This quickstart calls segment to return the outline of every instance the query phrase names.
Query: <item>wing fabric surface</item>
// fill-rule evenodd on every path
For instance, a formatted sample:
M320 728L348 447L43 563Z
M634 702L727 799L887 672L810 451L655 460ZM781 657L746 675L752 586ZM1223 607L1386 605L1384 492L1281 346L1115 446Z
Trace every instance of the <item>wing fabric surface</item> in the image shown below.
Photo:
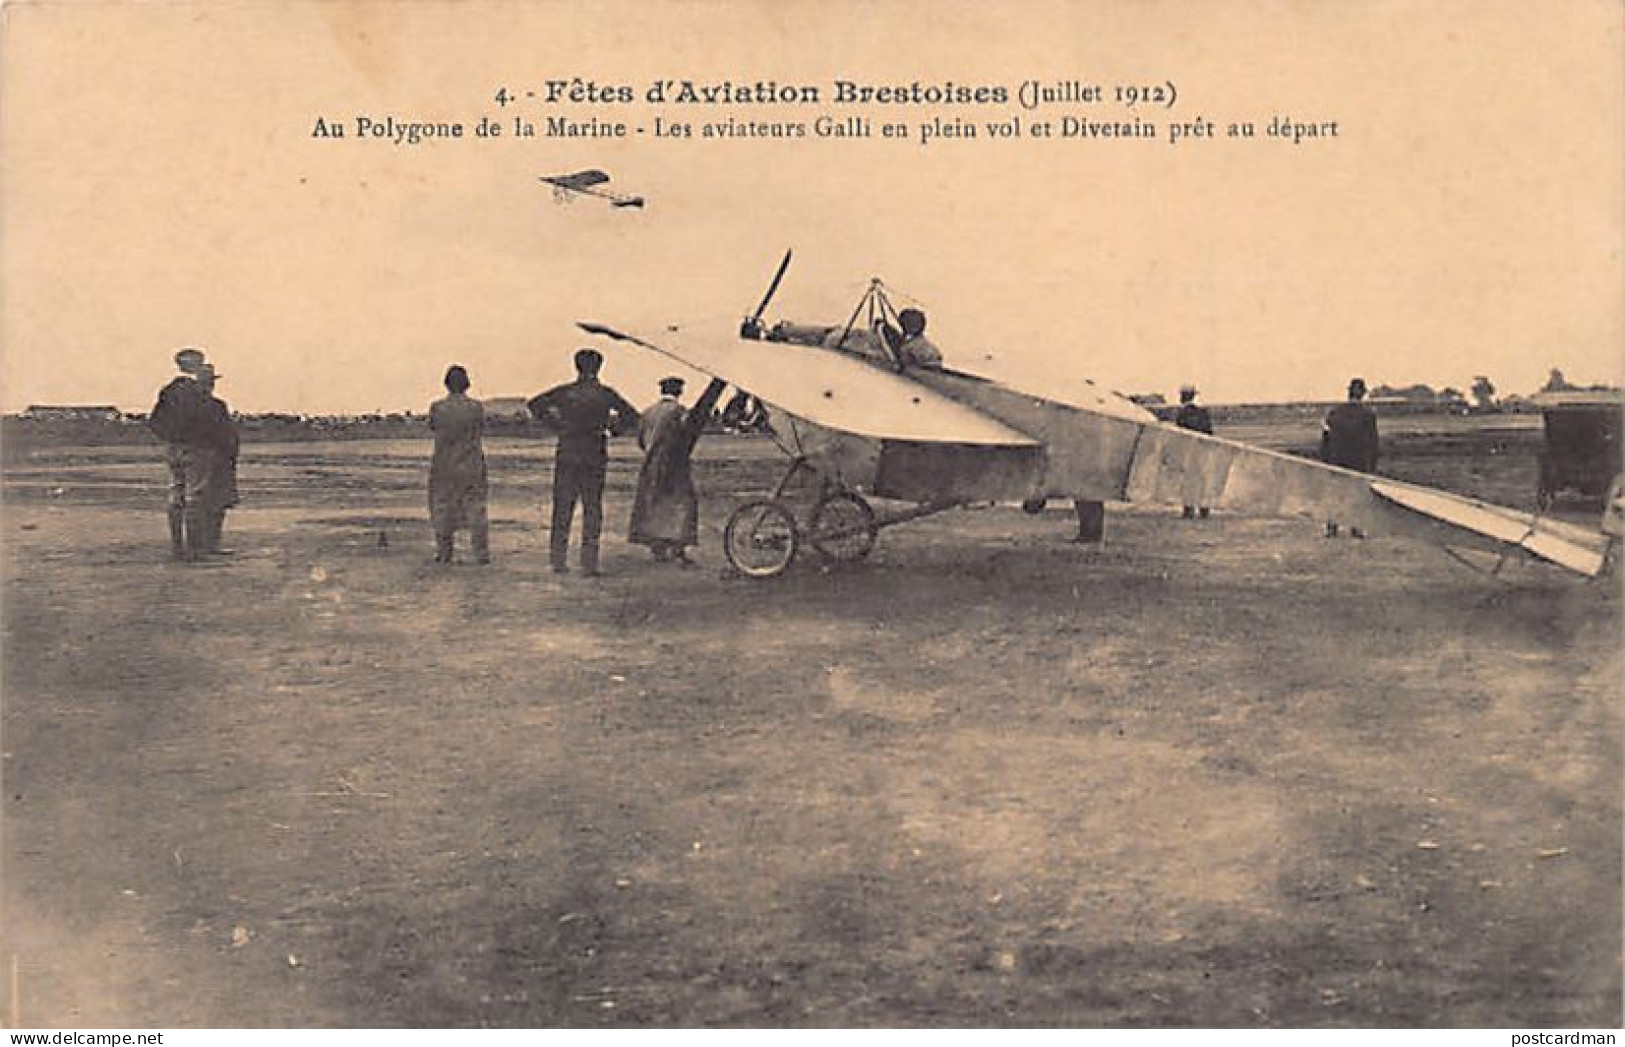
M1442 492L1376 480L1371 487L1378 495L1405 508L1510 545L1518 546L1535 555L1585 575L1594 576L1602 571L1606 558L1606 537L1559 521L1539 518L1527 513Z
M1119 404L1089 405L1092 389L1066 401L1017 393L1006 386L951 372L920 373L917 382L1043 440L1046 446L1043 477L1031 495L1211 506L1255 513L1335 520L1373 535L1390 534L1492 550L1514 547L1584 575L1594 576L1604 568L1607 537L1578 527L1435 490L1373 476L1136 417Z
M600 170L590 169L566 175L554 176L541 176L541 180L561 188L580 190L590 187L600 185L609 181L609 176Z
M1314 461L1194 433L1161 423L1146 425L1138 440L1124 493L1127 499L1210 505L1289 515L1311 515L1364 528L1371 534L1407 535L1448 545L1471 545L1483 549L1514 547L1585 576L1596 576L1605 566L1607 537L1579 527L1446 492L1339 468Z
M730 383L792 415L827 428L872 439L1002 447L1036 447L1039 443L1021 432L909 380L839 351L779 342L758 342L739 339L735 333L701 334L675 333L670 346L658 345L600 324L583 322L577 325L591 334L629 342Z

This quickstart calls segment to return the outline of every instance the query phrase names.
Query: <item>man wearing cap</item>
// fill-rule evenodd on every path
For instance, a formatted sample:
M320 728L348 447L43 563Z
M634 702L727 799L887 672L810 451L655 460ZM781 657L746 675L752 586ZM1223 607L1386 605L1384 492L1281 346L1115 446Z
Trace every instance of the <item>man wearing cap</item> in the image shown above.
M149 429L165 443L170 482L167 508L172 558L179 560L196 560L207 550L207 511L204 503L216 460L210 446L211 398L202 390L195 376L206 365L203 351L185 347L174 354L174 362L180 373L161 389L148 420Z
M659 382L661 399L644 412L638 426L638 443L647 454L639 475L628 534L630 542L649 546L656 561L690 563L685 550L698 541L698 503L691 472L692 452L726 384L720 379L713 379L692 409L685 410L679 400L685 383L681 377L666 377Z
M551 566L556 573L566 572L569 534L577 501L582 505L581 567L586 576L598 575L599 541L602 528L602 497L607 464L607 434L625 434L638 421L637 411L615 390L598 382L603 356L593 349L581 349L575 354L576 380L542 392L528 402L530 413L558 431L553 483L550 546Z
M1326 463L1361 472L1374 472L1380 455L1380 441L1375 413L1362 402L1366 394L1366 383L1359 377L1350 380L1347 392L1347 401L1332 408L1324 420L1320 449L1321 459ZM1326 537L1337 537L1340 528L1336 521L1327 521ZM1350 528L1353 537L1364 537L1358 528Z
M1209 435L1213 435L1213 426L1209 411L1203 406L1196 404L1197 390L1194 385L1184 385L1180 391L1180 406L1174 420L1178 427ZM1182 519L1208 518L1210 514L1209 506L1184 505L1182 511Z

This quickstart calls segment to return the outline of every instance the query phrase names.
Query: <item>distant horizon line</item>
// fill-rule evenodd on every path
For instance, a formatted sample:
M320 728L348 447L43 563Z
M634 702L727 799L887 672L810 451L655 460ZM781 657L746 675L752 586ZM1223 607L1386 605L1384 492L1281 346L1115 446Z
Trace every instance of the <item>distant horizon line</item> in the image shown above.
M346 418L428 417L426 407L389 409L301 411L277 409L233 410L233 414L242 417L282 416L308 420ZM21 418L35 410L68 411L116 411L123 416L140 416L148 414L151 408L133 409L110 403L33 403L26 407L0 409L0 417ZM1340 398L1297 399L1230 400L1200 400L1201 404L1210 408L1325 407L1345 402ZM1460 400L1414 400L1401 397L1367 397L1366 403L1447 407L1457 404L1478 405L1466 395ZM1514 393L1496 397L1494 403L1531 402L1542 396L1551 395L1551 391L1542 390L1526 394ZM1567 390L1568 395L1591 393L1620 393L1618 385ZM483 403L498 401L528 402L531 396L487 396L472 398ZM1166 406L1177 406L1177 399L1151 393L1120 394L1129 399L1159 397Z

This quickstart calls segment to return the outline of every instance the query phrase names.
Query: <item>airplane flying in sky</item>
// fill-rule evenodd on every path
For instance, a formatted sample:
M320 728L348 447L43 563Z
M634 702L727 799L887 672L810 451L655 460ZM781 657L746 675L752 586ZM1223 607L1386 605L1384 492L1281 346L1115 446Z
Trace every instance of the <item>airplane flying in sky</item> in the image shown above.
M642 208L645 202L643 197L617 194L602 187L610 181L609 176L601 170L589 169L565 175L539 176L538 180L552 186L557 200L561 202L570 200L575 194L592 196L609 201L614 208Z

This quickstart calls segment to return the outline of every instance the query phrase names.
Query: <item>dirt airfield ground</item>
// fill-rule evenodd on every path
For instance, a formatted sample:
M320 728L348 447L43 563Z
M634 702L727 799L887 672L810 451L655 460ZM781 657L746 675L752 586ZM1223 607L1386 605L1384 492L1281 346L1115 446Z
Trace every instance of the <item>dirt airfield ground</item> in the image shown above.
M546 573L541 520L550 448L533 440L492 442L495 565L434 568L423 510L425 442L248 445L229 567L166 564L157 448L10 448L4 501L4 908L8 1019L36 1026L1617 1026L1621 1023L1621 659L1618 587L1516 563L1496 582L1406 540L1325 541L1314 522L1224 516L1189 525L1167 510L1113 507L1104 548L1073 546L1067 506L1032 518L1009 506L950 513L886 531L867 564L756 583L722 577L718 530L732 504L769 486L779 463L761 440L702 443L703 570L657 567L621 541L635 461L619 448L612 474L605 579ZM1390 439L1393 473L1507 501L1529 501L1534 434L1458 424Z

